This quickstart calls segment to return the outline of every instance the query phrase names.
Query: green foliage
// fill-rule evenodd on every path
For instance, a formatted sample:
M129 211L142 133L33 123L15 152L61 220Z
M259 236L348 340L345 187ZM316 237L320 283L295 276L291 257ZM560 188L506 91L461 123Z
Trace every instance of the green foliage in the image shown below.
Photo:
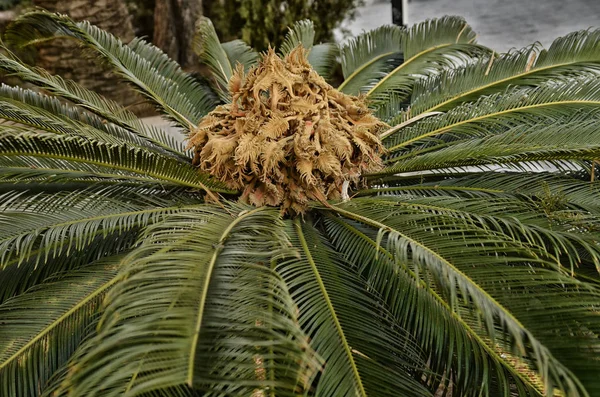
M339 0L321 1L289 0L285 1L279 0L227 0L223 1L209 0L203 2L204 15L212 20L219 36L224 41L241 39L259 51L264 51L270 45L278 48L282 44L289 27L298 21L306 19L314 21L316 28L314 42L319 43L331 40L333 36L333 31L347 18L352 19L356 8L364 4L364 0Z
M198 21L194 44L194 50L198 55L201 62L208 66L212 75L213 88L218 94L222 100L226 102L230 101L230 96L228 88L228 83L232 76L238 64L242 65L245 71L255 65L258 59L258 54L250 47L241 40L236 40L221 44L211 21L206 18L202 18Z
M0 330L2 341L0 356L2 361L0 389L5 396L28 395L37 395L39 384L46 383L52 374L63 364L85 338L89 328L97 322L96 312L109 288L116 283L118 275L117 269L121 257L103 258L99 263L91 263L80 269L72 271L66 276L47 280L43 286L30 288L24 293L4 303L0 312L3 326ZM38 365L43 362L40 372L30 373L28 377L20 377L15 380L11 374L19 371L20 367L30 365ZM46 346L51 346L51 351L46 350ZM47 296L53 296L50 301Z
M23 3L27 3L27 1L23 0L0 0L0 11L10 10L11 9Z
M46 13L28 13L13 23L11 30L6 33L7 40L15 45L23 47L54 37L69 37L96 52L99 57L110 64L118 74L133 85L135 89L150 100L158 109L183 128L190 129L215 105L214 98L193 79L182 71L178 64L170 59L156 47L140 39L133 40L128 46L124 44L114 36L86 22L75 22L65 16Z
M290 27L281 46L280 51L282 55L286 55L292 51L296 46L300 45L308 50L308 60L314 70L329 81L335 71L336 59L339 52L337 45L333 43L327 43L315 44L315 27L313 22L309 20L301 20Z
M600 187L595 170L600 153L600 31L580 31L556 40L547 51L537 45L502 55L475 44L472 31L462 18L446 17L407 28L384 27L365 33L339 49L344 93L364 93L374 111L391 126L380 137L386 150L383 169L363 177L364 186L342 202L311 202L304 217L284 217L279 208L246 206L236 202L240 194L194 168L183 143L157 128L148 127L125 108L69 81L25 65L6 48L0 56L0 70L16 75L37 89L0 86L0 395L5 396L198 396L202 395L321 396L435 396L450 390L457 396L550 396L589 397L600 395L600 307ZM56 37L71 36L109 64L167 117L187 131L218 104L230 101L226 87L237 63L247 69L257 62L258 53L240 39L222 44L208 19L199 24L196 50L211 73L211 88L196 82L156 48L138 39L127 46L91 25L37 10L22 16L6 35L12 44L29 45ZM317 43L321 33L308 21L300 21L280 36L282 55L301 43L309 50L309 63L325 77L337 66L337 46Z

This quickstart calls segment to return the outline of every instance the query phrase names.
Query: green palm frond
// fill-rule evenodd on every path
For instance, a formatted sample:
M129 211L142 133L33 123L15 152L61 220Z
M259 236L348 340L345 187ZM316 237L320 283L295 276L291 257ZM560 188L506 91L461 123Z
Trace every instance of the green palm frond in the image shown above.
M247 44L241 40L234 40L227 42L221 44L232 66L235 67L239 64L243 66L245 73L250 69L257 64L259 58L259 54L255 51Z
M56 98L44 95L31 90L25 90L20 88L3 85L0 88L0 118L46 131L61 134L71 134L89 138L109 144L119 144L128 143L151 150L180 158L182 156L166 150L154 143L146 137L135 134L120 126L105 122L94 114L81 112L75 107L67 105ZM184 146L172 136L165 136L160 142L182 154L185 150Z
M30 83L59 97L79 105L86 110L138 136L143 140L148 140L157 146L177 156L186 158L180 151L180 145L174 138L158 128L144 124L132 113L117 103L107 99L91 91L72 81L63 79L59 76L53 76L42 69L28 67L12 54L7 55L0 53L0 70L20 78L24 81Z
M550 122L580 112L585 109L600 109L600 80L586 76L578 78L564 80L529 88L512 87L502 92L488 96L484 96L475 102L465 103L454 108L445 113L423 119L403 128L397 128L402 133L394 132L394 128L383 137L386 148L393 154L388 156L386 162L393 162L398 156L413 156L421 152L434 150L436 146L443 147L450 143L484 136L503 131L515 125L533 125ZM391 124L397 124L401 120L393 120Z
M557 120L554 124L541 127L536 125L530 126L526 124L513 127L504 132L478 138L474 138L450 145L445 145L434 151L429 151L404 158L394 158L395 164L382 170L378 175L383 175L434 169L499 164L539 164L541 169L544 162L548 164L553 164L560 168L566 166L569 161L592 160L600 156L600 127L597 119L588 117L587 112L579 117ZM566 162L561 165L560 161Z
M410 103L410 117L429 112L447 110L463 102L472 100L478 96L491 94L503 90L509 85L536 85L549 79L567 75L573 76L583 73L600 73L600 29L576 32L555 40L548 50L542 50L538 44L520 50L498 55L494 54L464 67L446 71L439 75L421 81L415 86Z
M117 174L102 167L82 166L70 164L52 159L26 158L11 159L5 158L0 163L0 192L20 191L29 189L33 191L60 190L74 190L98 184L113 185L141 185L148 182L134 177L126 178L121 178L122 174Z
M196 34L194 38L194 49L201 61L209 67L213 78L213 87L220 97L222 101L227 102L231 101L228 84L238 64L242 65L245 72L257 63L258 59L258 53L241 40L235 40L221 44L212 23L208 18L201 18L198 22L196 28Z
M584 183L575 178L554 173L543 172L529 173L518 173L505 172L501 173L475 173L471 175L464 175L450 179L428 182L417 185L413 183L403 186L391 187L389 191L401 194L415 191L415 194L433 195L433 191L443 194L466 196L473 194L481 195L488 197L524 196L536 202L551 201L562 206L566 209L582 209L591 213L598 213L600 202L596 199L600 193L600 184L596 181ZM387 189L380 189L378 193L385 193Z
M477 328L467 323L463 317L456 313L436 290L431 288L413 271L409 268L397 266L393 254L377 243L377 231L357 222L330 215L325 220L327 232L336 248L349 262L354 264L354 270L365 277L370 288L379 292L400 325L414 336L421 346L426 346L431 353L429 366L438 374L448 373L453 367L459 370L453 371L455 392L463 396L487 394L492 395L505 395L515 386L520 395L542 396L542 391L503 357L496 347L478 332ZM468 366L468 372L462 369Z
M87 250L64 252L60 255L51 255L42 264L37 262L38 250L34 249L23 261L19 266L16 260L10 262L0 273L0 304L7 300L19 295L36 286L44 283L53 277L79 269L93 262L109 256L118 255L129 250L136 245L139 234L139 229L128 233L116 233L104 235L100 233L89 244ZM57 248L62 246L58 243Z
M229 192L222 184L201 174L189 164L182 163L172 158L157 153L126 146L113 146L75 136L27 132L5 129L0 131L0 166L11 169L20 168L26 171L33 166L36 171L46 169L56 170L56 174L60 175L61 170L80 172L84 175L145 183L176 185L207 191Z
M242 65L245 72L257 63L258 59L258 53L241 40L235 40L221 44L212 23L208 18L202 18L197 22L196 33L194 40L194 48L201 61L209 67L213 78L213 87L220 97L223 102L231 102L231 97L228 88L228 83L232 76L238 64Z
M56 277L0 304L0 384L0 392L5 396L20 396L39 395L46 389L46 382L55 370L65 363L78 345L92 329L97 320L102 301L108 290L118 282L118 269L121 256L107 258L69 273L63 277Z
M56 193L32 193L28 191L12 192L1 195L0 218L0 239L2 246L2 256L0 266L0 302L19 294L57 273L69 271L108 255L113 255L132 249L144 227L161 219L166 215L186 210L188 206L199 201L199 197L172 190L161 190L139 187L112 186L108 187L97 186L72 192L60 191Z
M404 58L401 64L383 76L365 92L367 97L375 102L388 101L392 95L399 96L404 100L408 99L417 80L422 77L437 73L445 69L453 69L469 61L472 57L484 54L491 51L475 44L475 34L471 28L464 19L457 17L444 17L444 18L428 20L406 30L402 41Z
M126 259L126 280L115 287L107 299L108 304L99 326L99 335L86 344L86 354L75 358L72 366L78 371L71 371L62 386L77 394L87 394L101 385L107 395L137 395L143 393L159 393L166 389L187 385L222 393L249 394L258 390L272 390L279 395L293 395L311 379L315 364L303 334L296 324L293 304L286 287L268 264L288 251L282 223L275 209L231 208L235 215L207 206L199 206L196 210L170 217L164 222L149 228L142 245ZM135 335L129 331L132 324L137 330ZM103 365L108 361L119 364L115 366ZM114 343L122 344L122 348L115 350Z
M9 193L0 195L0 255L0 268L32 261L37 266L64 253L68 255L80 251L93 249L90 245L97 242L96 238L100 236L112 238L112 243L116 245L121 243L114 238L132 232L134 233L170 214L185 210L192 204L192 200L184 201L182 197L175 202L162 199L149 200L140 195L127 195L126 189L117 187L105 190L93 189L70 193L25 195L21 193Z
M295 23L292 27L288 28L288 32L281 46L280 50L281 54L285 55L291 52L296 46L301 45L306 49L310 49L314 43L315 31L313 22L309 20L303 20Z
M355 95L365 91L397 66L402 61L403 41L406 37L403 29L397 26L382 26L373 30L361 34L341 47L341 61L344 80L338 88L342 92Z
M214 98L188 75L182 71L178 64L171 60L159 49L141 40L134 41L132 46L125 45L114 36L86 22L76 23L68 17L41 11L33 11L20 16L12 25L11 29L6 34L9 42L22 46L30 45L57 37L68 37L74 39L94 51L111 65L118 74L131 83L134 87L181 127L188 130L194 127L200 120L215 104Z
M502 55L475 44L475 34L462 18L445 16L407 29L387 26L365 33L342 47L314 43L314 23L302 20L291 28L279 52L284 56L302 43L316 72L329 79L340 58L345 79L339 90L362 97L391 128L379 134L383 167L368 174L341 175L342 187L323 180L325 163L323 136L337 131L333 114L344 116L359 135L373 132L354 117L368 109L345 104L343 95L330 89L317 100L315 113L285 114L280 129L299 126L293 147L314 143L317 162L284 168L281 158L272 164L274 180L259 179L251 161L236 182L246 193L231 191L233 180L218 180L197 170L204 165L203 147L196 147L194 160L177 139L141 121L127 109L75 83L25 64L5 47L0 55L0 69L37 87L31 90L0 86L0 394L14 397L121 396L322 396L393 396L538 397L547 396L592 397L600 394L600 310L600 82L600 30L577 32L556 40L547 51L538 44ZM237 67L247 70L259 60L256 52L239 40L221 44L209 21L200 21L196 46L213 88L192 79L155 47L137 38L127 46L94 26L54 14L34 10L19 18L9 30L9 41L25 46L59 37L71 38L99 55L178 125L189 131L216 105L229 101L228 84ZM240 143L246 127L262 135L274 108L260 106L282 97L259 90L249 101L261 109L254 121L245 113L232 112L227 120L236 141L209 137L215 156L253 149ZM243 200L277 200L279 194L305 208L304 214L286 213L287 206L246 206ZM292 182L314 176L314 192ZM352 156L339 161L377 163L379 159ZM315 131L310 128L325 115L319 106L335 107ZM203 121L221 123L221 109ZM222 159L223 168L240 162L234 157ZM320 183L331 187L319 199ZM296 83L281 86L294 92ZM299 155L290 149L282 158Z
M596 238L585 233L594 230L598 230L600 225L598 216L587 211L567 207L563 208L557 206L553 211L540 211L544 204L533 200L529 202L511 197L474 197L470 198L442 197L429 197L425 199L417 196L393 196L385 199L394 202L400 207L407 207L417 210L464 220L479 224L484 229L492 233L501 233L518 243L540 248L553 258L560 269L565 265L569 273L574 273L576 268L582 264L583 259L579 252L585 252L585 260L591 262L600 272L600 249L596 244Z
M315 31L313 22L309 20L303 20L295 23L289 30L281 46L280 51L282 55L286 55L292 51L296 46L300 45L308 50L308 61L316 72L327 80L330 79L335 69L337 57L339 53L339 49L336 44L328 43L314 44Z
M545 381L545 390L552 390L553 384L570 395L585 395L598 387L593 374L598 372L600 363L582 362L582 358L590 355L600 347L598 339L600 320L594 310L600 296L600 289L557 272L552 262L540 248L527 247L500 233L494 233L467 219L396 206L393 201L360 199L334 209L339 214L380 230L377 239L393 254L397 265L412 269L432 288L440 288L440 293L455 312L462 306L475 306L476 310L473 314L483 323L485 331L494 341L496 330L502 330L507 342L518 355L532 357L533 364ZM567 335L583 326L589 332L579 332L563 343L556 343L565 336L555 330L562 328ZM536 304L544 308L543 316L534 309Z
M414 379L425 369L424 358L418 348L407 334L396 326L376 296L370 296L364 288L364 282L344 268L349 265L341 261L336 253L311 225L304 225L297 219L289 226L292 244L301 248L301 259L292 259L279 265L279 271L286 282L295 292L293 296L299 304L299 319L311 340L311 345L327 362L315 392L315 396L365 396L375 394L381 396L393 395L422 396L429 395L428 391ZM355 321L357 316L364 319L360 322Z
M220 97L222 101L228 102L232 101L228 90L228 83L234 72L234 66L230 61L228 56L220 42L216 32L212 23L208 18L201 18L196 25L196 33L194 39L194 50L198 55L200 60L209 67L214 81L213 87Z
M308 55L308 59L311 65L317 72L320 75L328 81L332 78L337 64L337 60L339 53L339 49L336 44L328 43L320 43L312 46Z
M182 69L179 64L171 59L160 49L154 45L140 38L135 38L124 47L121 54L116 53L117 60L122 63L122 68L115 60L99 51L101 55L117 68L117 72L133 85L156 106L158 110L183 128L187 128L187 126L180 124L173 113L178 112L180 107L185 109L180 112L188 114L192 117L198 114L204 115L216 105L217 99L213 93L204 85ZM104 39L106 48L111 48L114 42L110 35ZM165 85L169 87L175 86L178 90L178 94L171 93L172 88L165 90ZM154 78L151 73L159 73L161 78ZM146 66L137 66L140 62ZM136 73L135 77L129 76ZM147 62L141 62L142 58Z

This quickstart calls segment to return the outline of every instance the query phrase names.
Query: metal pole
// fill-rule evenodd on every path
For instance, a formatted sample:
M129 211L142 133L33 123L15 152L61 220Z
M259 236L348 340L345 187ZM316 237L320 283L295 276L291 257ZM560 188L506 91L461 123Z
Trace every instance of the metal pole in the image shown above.
M392 20L393 24L401 26L407 26L407 6L408 0L392 0Z

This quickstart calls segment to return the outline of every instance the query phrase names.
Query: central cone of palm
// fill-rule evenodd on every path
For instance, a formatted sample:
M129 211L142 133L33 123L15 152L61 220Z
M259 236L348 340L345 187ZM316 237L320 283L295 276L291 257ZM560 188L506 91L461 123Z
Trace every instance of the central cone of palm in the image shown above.
M377 133L386 125L372 115L361 98L343 94L332 87L312 69L306 58L306 50L298 46L283 59L279 58L273 50L269 50L260 63L245 75L242 67L238 68L229 83L232 102L218 107L204 118L190 136L190 145L195 151L194 164L236 189L243 190L242 200L257 206L267 205L280 206L287 212L303 213L310 200L339 199L345 182L359 184L361 173L377 170L381 165L379 154L383 150Z

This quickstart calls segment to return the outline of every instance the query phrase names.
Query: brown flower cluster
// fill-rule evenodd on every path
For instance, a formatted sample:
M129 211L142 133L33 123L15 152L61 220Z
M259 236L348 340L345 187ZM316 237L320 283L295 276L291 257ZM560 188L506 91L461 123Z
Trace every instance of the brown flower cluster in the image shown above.
M259 65L245 74L240 66L228 84L233 102L218 107L204 118L190 136L189 146L195 150L194 164L236 189L243 190L242 200L257 206L267 205L282 206L283 211L297 213L305 212L309 201L341 198L343 182L358 183L361 173L381 168L380 153L382 149L378 134L385 125L372 115L361 98L343 94L332 87L312 69L306 58L306 51L299 46L283 59L279 58L272 49L267 52Z

